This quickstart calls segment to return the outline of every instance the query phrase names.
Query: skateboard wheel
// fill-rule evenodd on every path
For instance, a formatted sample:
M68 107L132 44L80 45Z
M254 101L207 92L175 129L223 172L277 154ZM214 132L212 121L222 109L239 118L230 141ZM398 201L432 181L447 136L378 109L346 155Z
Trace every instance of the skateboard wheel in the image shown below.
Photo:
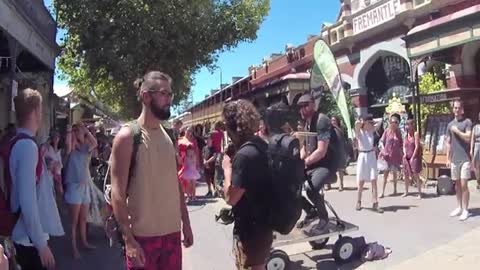
M267 260L266 266L266 270L285 270L289 269L290 260L288 254L287 255L284 251L278 250L273 250Z
M340 237L336 242L333 249L333 254L332 254L335 261L339 264L344 264L352 261L355 255L355 247L353 239L350 237Z
M311 246L313 250L319 250L324 248L328 242L329 240L329 238L323 238L325 239L321 239L313 241L309 241L309 243Z

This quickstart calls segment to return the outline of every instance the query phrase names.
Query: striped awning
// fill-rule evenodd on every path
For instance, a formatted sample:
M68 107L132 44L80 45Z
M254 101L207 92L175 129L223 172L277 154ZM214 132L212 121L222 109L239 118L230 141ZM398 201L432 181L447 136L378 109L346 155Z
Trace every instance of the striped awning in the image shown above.
M408 54L411 59L415 58L419 58L441 50L465 44L472 41L480 40L480 5L475 5L471 7L431 21L427 23L414 27L403 39L406 41Z

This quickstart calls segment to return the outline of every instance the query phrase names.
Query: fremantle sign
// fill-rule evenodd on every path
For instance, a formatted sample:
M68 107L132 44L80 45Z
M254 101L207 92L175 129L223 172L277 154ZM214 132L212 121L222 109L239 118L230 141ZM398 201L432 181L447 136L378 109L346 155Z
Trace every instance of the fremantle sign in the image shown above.
M400 11L400 0L391 0L386 3L372 9L368 11L353 18L353 28L354 34L358 34L373 28L382 24L395 18Z

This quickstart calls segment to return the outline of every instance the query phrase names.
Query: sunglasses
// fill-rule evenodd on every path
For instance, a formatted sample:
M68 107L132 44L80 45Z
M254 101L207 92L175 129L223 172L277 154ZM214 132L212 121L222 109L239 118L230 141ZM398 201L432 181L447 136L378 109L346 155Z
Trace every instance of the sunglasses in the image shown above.
M168 97L168 98L172 99L174 98L174 94L172 92L165 90L150 90L147 92L154 94L158 93L164 97Z

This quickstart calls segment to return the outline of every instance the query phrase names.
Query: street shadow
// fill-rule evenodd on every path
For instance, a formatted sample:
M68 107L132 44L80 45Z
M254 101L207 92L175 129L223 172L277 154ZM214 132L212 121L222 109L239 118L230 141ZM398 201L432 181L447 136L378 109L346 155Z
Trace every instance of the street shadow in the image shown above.
M356 191L359 189L356 187L344 187L344 191ZM368 188L366 187L364 187L363 190L368 190Z
M343 191L357 191L358 188L356 187L345 187L344 186ZM333 187L328 190L326 191L331 191L336 190L334 191L339 191L339 187ZM368 190L368 188L366 187L364 187L364 190Z
M327 270L349 270L356 269L361 266L364 262L359 259L347 264L339 265L335 262L330 253L326 254L311 256L307 254L303 254L310 260L316 262L316 269ZM307 267L303 266L304 262L303 260L298 260L300 261L295 261L290 263L288 269L295 270L304 270L311 269L311 267ZM327 245L326 249L332 249L334 245Z
M471 215L471 217L473 217L480 216L480 208L471 208L473 209L469 209L469 211Z
M332 259L328 260L324 260L317 263L317 269L326 270L350 270L359 268L363 263L363 262L359 260L351 263L342 265L339 265Z
M298 260L300 261L295 261L290 263L287 269L294 270L309 270L312 268L303 266L304 261L302 260Z
M412 205L400 205L396 206L390 206L382 207L383 211L386 212L397 212L399 210L409 210L411 208L415 208L418 206Z
M422 195L422 199L434 199L440 197L435 193L423 193Z
M215 203L219 200L218 199L202 196L197 196L197 200L193 201L189 201L187 204L187 206L203 206L210 203Z
M90 250L84 249L80 243L78 245L82 258L78 260L73 259L71 243L71 237L70 233L71 229L71 223L69 215L68 207L64 202L59 202L58 206L64 230L67 235L60 237L51 237L49 243L56 260L56 270L73 270L96 269L125 269L125 259L120 244L115 241L113 243L113 247L110 247L110 244L106 236L103 226L87 224L87 229L88 239L90 243L97 247L95 250Z

